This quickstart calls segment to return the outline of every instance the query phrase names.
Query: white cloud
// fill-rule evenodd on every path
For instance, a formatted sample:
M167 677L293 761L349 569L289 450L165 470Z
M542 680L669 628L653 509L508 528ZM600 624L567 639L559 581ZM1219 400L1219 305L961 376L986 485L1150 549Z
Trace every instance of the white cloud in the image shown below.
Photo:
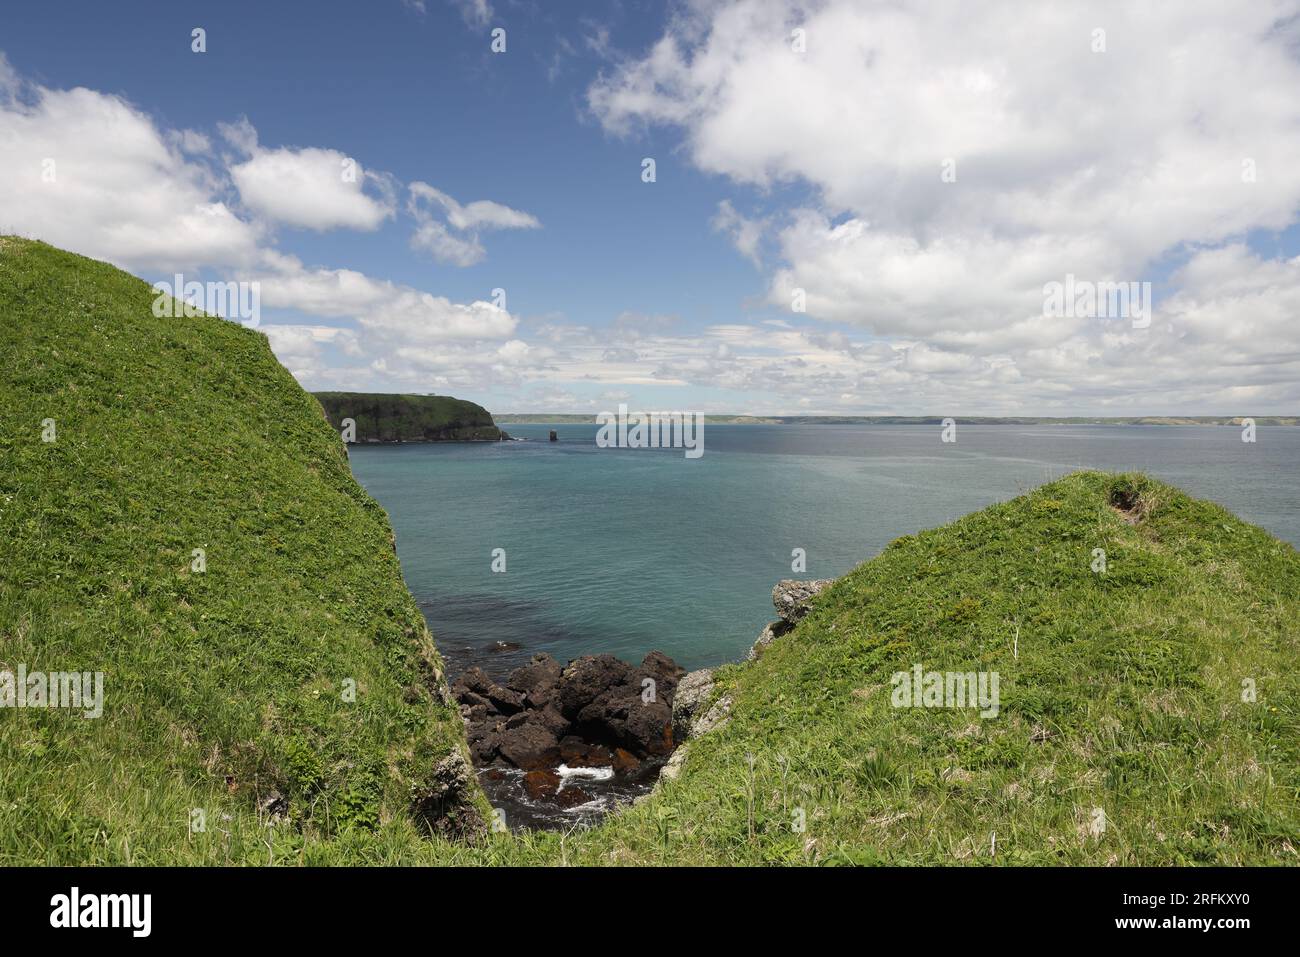
M266 149L259 146L256 132L244 118L237 124L222 124L223 136L250 158L229 168L229 173L245 206L255 213L271 221L321 231L340 227L372 232L394 213L393 189L387 177L368 172L353 158L336 150L313 147ZM363 189L367 182L377 187L381 196L368 195Z
M1217 3L1053 5L953 2L902 5L861 1L688 3L644 56L623 62L589 89L588 105L608 130L623 136L653 124L680 128L688 156L701 169L755 187L757 199L805 193L774 190L785 183L812 186L812 198L752 221L724 202L714 222L751 261L757 258L763 219L771 223L781 260L768 277L767 302L789 309L795 289L805 291L808 317L856 326L885 339L894 355L884 367L870 357L794 349L782 370L751 354L686 362L693 381L754 380L760 372L777 391L796 379L810 395L898 407L942 400L962 408L1219 409L1244 400L1295 403L1297 331L1279 318L1295 312L1296 263L1259 260L1238 242L1252 230L1280 230L1294 222L1300 203L1300 83L1300 5L1292 0L1228 9ZM1093 281L1150 281L1164 260L1196 252L1143 334L1112 321L1043 318L1043 285L1070 274ZM791 30L805 30L806 53L791 49ZM1097 25L1105 28L1105 52L1093 52Z
M165 136L145 114L121 98L83 88L56 90L23 82L0 55L0 169L0 230L34 235L49 242L133 269L190 269L205 265L240 267L256 259L260 230L241 219L218 195L213 171L204 163L187 159L182 150L202 150L194 135Z
M757 266L761 265L759 246L767 224L761 220L748 218L737 212L729 200L722 200L718 206L718 211L712 222L713 229L728 235L737 250Z
M462 205L445 193L423 182L415 181L409 185L411 196L410 206L414 209L422 207L419 200L427 200L443 208L449 224L458 230L497 229L527 229L540 227L540 223L534 216L492 201L481 200Z
M498 229L540 229L540 222L532 215L490 200L481 200L462 205L445 193L421 181L410 183L407 210L418 224L410 242L412 247L430 252L437 261L459 266L471 266L481 261L486 255L477 232ZM446 219L446 225L435 218L434 208L441 210ZM458 236L452 229L463 234Z
M431 219L425 218L419 221L410 241L412 248L425 250L430 253L437 262L463 267L471 266L483 260L487 253L476 236L462 237L456 236L443 224Z
M759 186L800 179L818 187L825 208L799 211L782 237L789 269L773 295L779 302L787 285L804 285L827 317L889 329L906 307L921 328L949 325L971 296L1014 316L1025 310L1024 293L1068 272L1127 279L1178 242L1216 242L1251 228L1282 228L1293 219L1300 193L1300 100L1266 92L1300 88L1300 67L1287 45L1296 41L1296 26L1281 22L1294 4L1259 5L1243 12L1213 4L1125 5L1070 12L1047 6L933 3L912 7L854 2L812 3L805 18L776 0L744 0L730 5L696 4L648 54L592 86L590 105L610 129L623 130L636 120L680 125L699 167ZM785 40L796 24L807 31L807 53L795 54ZM1107 53L1091 52L1092 28L1107 23ZM950 292L917 289L919 276L933 271ZM1242 160L1255 160L1259 181L1242 183ZM952 158L957 182L941 181L942 163Z

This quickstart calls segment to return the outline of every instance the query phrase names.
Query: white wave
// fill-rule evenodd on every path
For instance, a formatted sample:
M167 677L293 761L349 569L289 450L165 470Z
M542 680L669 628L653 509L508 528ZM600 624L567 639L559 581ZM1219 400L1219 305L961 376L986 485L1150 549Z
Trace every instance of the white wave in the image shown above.
M612 767L570 767L562 763L556 770L563 782L571 778L598 781L610 780L614 773Z

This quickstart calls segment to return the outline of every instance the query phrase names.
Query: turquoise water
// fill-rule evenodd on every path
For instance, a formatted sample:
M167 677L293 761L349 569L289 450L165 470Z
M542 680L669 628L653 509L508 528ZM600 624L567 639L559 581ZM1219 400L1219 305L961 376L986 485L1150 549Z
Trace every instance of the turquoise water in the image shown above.
M769 591L781 577L838 577L901 535L941 524L1079 468L1142 470L1216 502L1300 546L1300 428L1259 428L1256 444L1242 443L1237 427L959 426L957 443L941 444L939 426L705 426L705 455L690 461L678 450L597 449L595 425L510 425L509 433L532 441L351 447L353 473L390 514L407 583L424 612L453 673L474 662L499 675L541 650L563 661L586 653L608 652L633 661L658 648L691 669L742 657L772 613ZM807 572L791 573L793 548L806 549ZM506 572L492 572L492 551L505 549ZM496 641L519 645L518 650L487 652ZM549 427L558 430L560 442L546 442Z

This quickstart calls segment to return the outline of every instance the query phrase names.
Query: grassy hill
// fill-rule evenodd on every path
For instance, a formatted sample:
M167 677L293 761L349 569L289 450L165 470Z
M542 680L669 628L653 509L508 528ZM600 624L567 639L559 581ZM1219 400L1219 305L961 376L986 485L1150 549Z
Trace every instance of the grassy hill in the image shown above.
M57 710L0 709L0 864L31 863L311 860L312 845L331 846L388 825L408 844L420 841L412 808L439 786L433 768L463 741L459 716L438 700L441 665L421 615L403 584L386 515L352 478L343 445L315 402L274 359L264 335L218 318L154 318L148 285L109 266L34 242L0 239L0 566L0 669L104 672L104 711L99 719ZM204 832L190 833L193 809L203 809Z
M1297 863L1300 839L1300 554L1220 508L1143 477L1081 472L943 527L900 539L820 594L809 615L754 662L721 667L714 694L734 700L730 722L691 743L682 772L650 798L583 834L489 834L471 845L446 835L476 831L483 799L468 792L473 808L447 801L440 762L463 745L459 718L438 700L438 657L401 579L384 513L352 480L338 436L256 333L218 319L153 319L148 286L112 268L35 243L0 239L0 259L0 668L103 670L107 678L102 719L57 711L0 709L0 863L973 863L1020 864ZM926 671L999 673L998 715L981 719L971 708L894 708L890 676L919 664ZM206 809L206 831L191 834L192 809ZM193 548L205 549L206 572L192 571ZM56 441L41 441L47 418L56 424Z
M355 421L357 442L496 441L503 437L487 411L475 403L446 396L341 392L314 392L332 425L341 430L345 417Z
M722 685L736 700L731 724L694 742L682 776L651 803L598 833L597 852L640 860L1066 864L1296 864L1300 860L1300 557L1293 548L1215 506L1139 476L1079 473L940 528L896 541L821 594L809 616L754 663L725 669ZM1001 713L983 720L970 710L892 707L891 675L920 663L928 671L998 671ZM806 832L792 831L792 811L805 810ZM1106 551L1105 573L1092 571L1096 547Z

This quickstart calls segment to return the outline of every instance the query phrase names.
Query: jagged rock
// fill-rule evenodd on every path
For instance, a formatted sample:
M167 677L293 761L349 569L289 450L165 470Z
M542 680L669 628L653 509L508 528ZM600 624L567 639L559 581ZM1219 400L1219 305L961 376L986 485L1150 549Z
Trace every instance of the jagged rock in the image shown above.
M478 667L470 667L457 681L453 689L456 700L462 703L480 703L481 699L486 699L498 712L509 715L522 710L524 706L523 696L518 693L496 683ZM478 697L470 700L471 695Z
M674 751L660 771L660 777L672 781L678 777L687 757L689 746L684 743Z
M690 673L681 678L676 687L672 707L672 719L674 735L677 740L684 741L688 737L692 719L700 708L708 698L713 688L713 669L703 669Z
M513 671L508 678L506 684L508 688L525 696L527 705L534 708L545 707L550 704L563 670L562 666L548 654L541 653L534 655L530 663Z
M568 718L576 718L581 711L612 688L625 683L635 674L631 666L612 655L605 654L594 656L584 656L574 660L563 672L555 690L560 712Z
M613 756L608 748L599 744L593 744L577 736L569 735L560 740L560 760L571 767L609 767L613 762Z
M647 769L672 753L675 744L673 703L686 671L668 656L654 650L635 667L611 655L582 656L563 667L547 654L536 654L528 664L515 670L500 685L478 668L468 669L453 689L466 722L471 754L477 766L510 764L526 772L522 787L530 799L560 807L573 807L592 800L587 791L556 782L554 775L561 761L570 767L613 767L619 776L640 779Z
M564 736L570 730L570 722L566 719L554 708L548 708L522 711L508 718L505 723L506 729L514 729L526 723L536 723L546 728L559 738Z
M496 751L503 758L520 769L531 770L555 764L559 757L558 736L539 721L529 721L513 728L506 728L500 732Z
M638 670L638 685L644 690L644 678L652 678L655 682L655 697L668 703L672 700L679 681L687 671L661 651L653 651L646 655Z
M823 580L781 580L774 586L772 594L773 605L781 619L792 625L797 622L807 613L811 599L834 582L834 578Z
M834 582L833 578L822 580L781 580L774 586L772 594L773 604L779 616L779 620L768 624L753 645L747 656L748 660L756 660L774 640L791 630L797 622L808 613L811 599Z
M497 713L496 706L487 698L467 688L458 686L456 699L463 708L482 708L488 715Z
M473 760L479 764L488 764L496 757L501 740L501 735L493 725L486 723L472 726L467 729L467 739Z

